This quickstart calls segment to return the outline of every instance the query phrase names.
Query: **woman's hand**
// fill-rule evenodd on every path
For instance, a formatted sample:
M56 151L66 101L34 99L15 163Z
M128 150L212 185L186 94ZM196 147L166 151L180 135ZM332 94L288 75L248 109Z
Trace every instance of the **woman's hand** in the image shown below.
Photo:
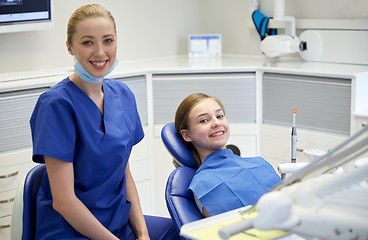
M137 236L137 240L150 240L150 238L148 234L149 233L145 234L144 234L140 236Z

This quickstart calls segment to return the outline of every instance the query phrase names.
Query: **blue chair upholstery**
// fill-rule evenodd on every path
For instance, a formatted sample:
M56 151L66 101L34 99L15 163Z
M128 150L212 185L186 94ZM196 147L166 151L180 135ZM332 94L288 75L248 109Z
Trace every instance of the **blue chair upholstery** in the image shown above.
M175 128L175 124L174 122L170 122L164 126L161 132L161 137L165 146L171 155L177 162L180 166L185 166L196 169L197 168L197 164L194 157L192 153L186 146L179 137L176 132Z
M47 167L43 164L39 164L32 168L28 173L25 178L24 183L18 191L17 194L13 210L14 219L12 218L12 222L11 239L31 240L35 239L36 219L36 199L37 195L43 175Z
M203 218L203 217L196 205L192 192L188 190L189 185L197 169L197 165L193 155L191 152L180 139L175 130L175 126L172 121L164 126L161 132L161 137L167 150L180 166L172 171L167 181L165 194L166 202L168 210L179 232L182 225L198 220Z

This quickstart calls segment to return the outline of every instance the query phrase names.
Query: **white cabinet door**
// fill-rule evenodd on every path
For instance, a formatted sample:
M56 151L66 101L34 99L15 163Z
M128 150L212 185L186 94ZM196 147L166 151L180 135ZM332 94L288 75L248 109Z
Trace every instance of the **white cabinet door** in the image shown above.
M261 133L260 146L261 156L263 157L273 165L276 170L278 165L278 164L291 162L291 128L283 126L275 125L263 124L261 128ZM324 132L297 128L297 151L296 162L304 162L309 161L303 153L303 150L308 149L319 149L325 151L329 151L348 138L348 136L328 133Z
M280 162L291 162L291 131L293 119L292 109L297 108L296 118L297 140L297 161L307 161L307 158L303 155L302 150L310 148L314 148L328 151L340 143L350 135L351 105L351 79L343 78L336 78L320 76L315 76L297 75L274 73L265 73L262 80L262 105L263 123L261 127L260 144L260 150L262 155L276 167Z

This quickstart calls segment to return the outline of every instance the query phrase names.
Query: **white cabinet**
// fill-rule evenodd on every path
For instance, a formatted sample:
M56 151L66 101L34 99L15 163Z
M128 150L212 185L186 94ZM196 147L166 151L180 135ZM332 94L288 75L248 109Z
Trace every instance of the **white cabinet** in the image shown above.
M302 162L307 160L302 153L303 149L315 148L327 151L331 149L350 136L351 111L351 96L352 80L348 78L289 74L273 73L265 73L262 80L263 122L261 129L260 142L261 155L273 164L274 167L283 162L290 162L291 158L291 130L293 118L292 108L297 108L296 118L297 140L297 161Z
M255 58L223 57L219 65L213 66L192 66L186 57L167 61L158 60L129 63L119 63L120 69L114 70L115 79L125 82L135 93L138 109L146 137L133 149L130 160L131 171L136 182L144 214L168 215L164 195L167 178L174 168L171 157L163 145L160 134L163 125L174 120L175 111L181 101L191 93L200 92L215 96L222 101L226 109L226 115L230 125L231 135L228 143L239 147L243 156L262 155L275 167L281 162L289 162L291 157L291 140L292 108L298 108L296 119L298 137L297 148L297 161L306 161L301 151L308 148L318 148L326 151L332 148L368 123L368 114L360 114L368 109L368 67L353 65L308 63L296 60L271 62ZM47 78L0 83L0 175L13 176L9 178L0 178L0 202L5 201L0 208L0 239L9 239L9 234L11 197L23 176L33 165L31 158L31 141L28 121L38 95L61 79Z
M19 150L15 151L9 151L5 153L0 153L0 239L9 239L10 233L11 217L12 209L14 202L14 198L19 185L22 183L25 176L28 172L36 164L31 161L31 149L29 148Z
M291 127L282 126L278 125L264 124L261 127L260 142L261 156L271 163L276 170L279 163L284 163L291 162ZM336 146L347 138L347 136L328 133L329 132L315 131L301 128L297 129L297 149L296 162L305 162L309 160L303 155L303 150L308 149L318 149L327 151Z
M4 239L5 240L10 239L10 235L11 229L10 231L11 216L5 216L0 218L0 239Z
M11 214L14 201L15 194L18 187L29 170L35 165L31 159L31 138L29 124L29 120L33 109L39 95L50 88L46 86L44 87L24 88L0 91L0 239L8 239L10 235Z

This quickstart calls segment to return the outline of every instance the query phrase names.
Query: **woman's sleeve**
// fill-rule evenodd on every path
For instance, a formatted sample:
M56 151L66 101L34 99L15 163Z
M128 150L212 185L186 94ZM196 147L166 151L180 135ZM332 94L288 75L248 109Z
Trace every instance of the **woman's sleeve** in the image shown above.
M44 155L52 157L61 160L71 162L73 161L75 141L76 139L76 131L73 111L69 103L65 100L51 94L43 94L39 98L32 115L30 121L33 145L33 161L40 163L44 163Z

